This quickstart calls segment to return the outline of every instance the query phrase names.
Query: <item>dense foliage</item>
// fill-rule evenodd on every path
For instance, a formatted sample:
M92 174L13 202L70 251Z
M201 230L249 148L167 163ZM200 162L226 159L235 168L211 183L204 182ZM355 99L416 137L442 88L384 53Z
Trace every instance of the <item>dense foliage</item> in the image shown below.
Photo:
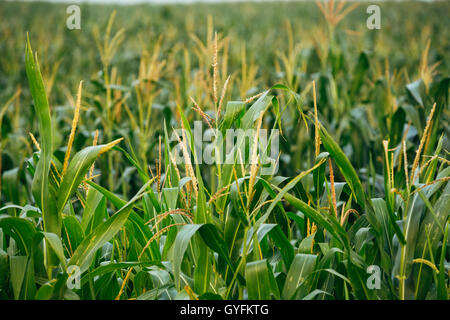
M381 3L381 29L368 30L366 4L322 3L256 3L162 6L107 6L81 5L81 30L68 30L65 4L0 2L0 299L449 299L449 218L450 206L449 129L449 2L417 3ZM255 134L244 142L247 153L229 156L227 163L197 164L198 143L191 134L194 120L203 121L203 130L253 129ZM261 128L279 132L278 170L262 171L267 150L256 153ZM169 155L179 145L181 162ZM70 286L80 271L80 288ZM174 128L187 132L173 139Z

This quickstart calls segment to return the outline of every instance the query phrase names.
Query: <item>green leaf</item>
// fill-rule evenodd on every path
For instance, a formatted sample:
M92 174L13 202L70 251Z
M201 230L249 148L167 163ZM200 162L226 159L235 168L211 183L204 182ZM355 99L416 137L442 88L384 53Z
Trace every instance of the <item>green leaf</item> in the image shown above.
M49 174L52 157L52 127L49 106L43 81L37 59L34 58L29 39L27 39L26 51L25 55L26 71L31 92L34 102L34 110L37 117L39 125L40 145L41 150L38 164L37 164L32 184L32 193L35 200L41 209L44 222L44 231L55 233L60 236L61 228L61 217L55 206L55 201L50 192L49 185Z
M288 194L288 191L295 187L298 182L312 171L314 170L327 160L323 158L311 168L307 170L302 172L290 181L286 186L281 189L274 185L272 185L275 189L279 190L279 192L267 210L257 221L255 225L255 227L265 222L265 221L269 216L273 209L277 206L279 201Z
M27 269L28 257L24 256L11 256L10 259L10 269L11 271L10 275L11 279L10 280L12 287L14 295L14 300L18 300L20 295L26 272Z
M446 284L445 267L445 257L448 245L449 227L450 224L447 222L445 230L444 237L442 244L442 248L441 253L439 264L439 274L437 287L438 291L438 299L448 301L448 292Z
M84 238L85 234L78 220L75 216L67 216L63 218L63 238L67 249L70 254L74 254L73 253L77 248Z
M247 263L245 270L245 275L247 287L248 297L249 300L267 300L271 299L271 284L269 276L268 264L266 259Z
M156 265L160 264L156 262L119 262L115 263L109 263L101 265L82 277L80 283L82 287L84 285L89 282L89 278L95 278L95 277L114 272L122 269L126 269L137 266L144 267L155 265Z
M158 299L158 298L161 293L170 289L174 287L173 286L172 284L166 284L166 285L150 290L137 297L137 300L154 300Z
M22 252L28 256L30 256L32 252L33 240L36 233L37 232L32 222L28 220L23 218L3 216L0 216L0 227L4 232L6 234L12 237L16 242Z
M436 143L438 138L438 134L442 127L438 125L440 122L442 114L446 107L448 110L449 102L449 95L450 77L446 77L439 82L436 94L434 99L436 103L436 107L434 115L431 121L430 126L431 130L428 142L427 141L426 149L424 149L424 155L431 155L435 149Z
M8 280L10 275L9 268L8 256L6 252L1 249L1 240L0 243L0 291L5 290L7 290L6 289L8 285ZM2 235L0 232L0 237L2 237Z
M68 264L70 266L75 265L79 267L81 272L83 272L87 270L91 263L95 252L114 237L124 225L130 214L133 203L142 197L147 187L152 183L154 179L152 179L144 185L132 199L109 219L105 223L101 224L88 235L87 235L83 241L78 247L74 253Z
M49 300L52 298L54 291L54 286L50 283L46 283L40 287L36 293L34 300Z
M114 142L107 144L87 147L75 154L75 155L69 164L66 172L61 182L57 195L57 207L60 213L61 213L70 197L75 193L80 184L85 178L86 174L98 156L102 153L112 148Z
M55 234L46 232L42 232L45 238L45 240L49 245L55 253L59 259L62 265L64 270L66 269L66 259L64 255L64 252L62 244L60 238Z
M259 97L257 101L253 103L253 104L247 111L244 115L241 120L241 127L244 131L245 130L253 128L253 126L254 122L258 119L261 114L264 113L269 106L272 101L273 96L268 96L268 91L267 91L260 97Z
M349 250L349 243L348 239L347 234L340 224L333 216L324 215L317 211L301 200L287 193L283 196L290 204L300 211L311 220L321 227L325 229L331 233L337 239Z
M105 222L104 224L100 225L89 234L78 247L74 253L68 265L70 266L75 265L79 267L82 273L87 270L91 263L95 252L107 242L112 239L123 226L127 220L130 213L130 209L117 213Z
M224 132L228 129L230 128L238 114L245 108L245 104L243 102L239 101L229 101L226 106L224 115L223 120L221 124L221 128L222 132Z
M333 296L331 294L325 291L318 289L316 289L307 295L308 296L303 297L303 300L312 300L317 296L322 294L325 295Z
M335 161L344 177L346 181L350 187L354 195L356 200L360 206L364 208L366 203L364 191L360 180L354 168L342 150L339 146L328 133L324 127L320 125L320 134L321 140L326 150L328 151L330 155Z
M219 232L213 224L189 224L183 226L178 233L175 240L173 258L174 256L173 267L174 281L178 291L180 288L180 279L181 267L184 256L191 239L198 231L206 245L212 250L218 253L220 257L225 260L233 273L237 272L233 264L228 255L227 247L222 235ZM238 276L238 280L242 283L243 279Z
M407 92L408 92L416 104L418 104L423 107L424 106L422 98L424 91L424 86L423 81L420 79L406 85Z
M88 184L106 197L115 207L119 209L123 207L127 202L108 190L95 183L91 181L87 181Z
M190 224L182 227L178 233L174 245L174 253L173 270L175 286L179 291L181 287L180 280L181 265L184 255L187 248L193 235L201 228L202 224Z
M369 61L367 56L365 52L361 52L359 56L357 64L353 72L353 77L351 85L350 94L352 98L358 93L364 81L366 74L369 69Z
M257 231L257 239L260 243L264 237L269 236L273 241L275 245L280 251L283 257L286 268L290 268L289 267L294 257L294 249L293 247L282 231L279 225L275 224L262 224ZM248 255L253 249L254 245L252 241L253 239L253 227L247 235L247 244L248 248L247 253ZM243 250L243 246L241 250L241 254Z
M300 285L304 282L307 276L314 271L315 264L318 256L310 254L297 254L294 259L288 272L285 284L282 293L282 299L292 299Z
M95 213L97 208L101 202L103 195L100 191L96 190L91 184L88 188L84 209L81 221L81 226L84 232L88 232L88 228L91 221ZM123 205L127 202L123 201Z
M34 275L33 261L31 257L19 256L11 256L10 259L10 280L12 287L14 295L14 300L23 299L33 299L36 293L36 289Z
M143 219L135 212L131 212L129 219L133 227L134 231L134 239L144 248L150 239L152 238L153 234L149 227L145 223ZM152 241L148 247L147 251L151 260L156 261L161 259L161 254L158 245L157 241Z

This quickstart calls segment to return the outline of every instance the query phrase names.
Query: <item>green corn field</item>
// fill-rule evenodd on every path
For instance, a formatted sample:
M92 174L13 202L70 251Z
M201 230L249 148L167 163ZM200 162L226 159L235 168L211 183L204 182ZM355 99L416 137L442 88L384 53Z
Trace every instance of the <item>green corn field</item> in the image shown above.
M160 5L111 5L77 4L81 15L79 28L69 28L68 4L0 1L0 300L187 300L448 300L450 295L449 233L450 193L449 24L450 2L380 2L380 29L368 28L368 2L322 1Z

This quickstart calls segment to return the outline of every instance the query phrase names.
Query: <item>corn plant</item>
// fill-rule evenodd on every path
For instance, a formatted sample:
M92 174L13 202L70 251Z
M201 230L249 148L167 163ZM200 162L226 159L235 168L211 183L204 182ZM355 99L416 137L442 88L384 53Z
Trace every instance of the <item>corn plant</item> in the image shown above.
M410 30L404 34L381 29L376 37L347 17L363 12L357 5L331 1L315 4L244 4L238 9L229 5L173 7L127 7L116 11L87 5L86 32L77 34L59 30L54 43L40 43L49 24L35 20L29 9L48 11L49 22L59 19L53 4L0 3L5 13L19 8L27 17L31 40L24 41L20 23L9 26L0 21L0 34L11 39L12 46L0 46L0 84L6 84L0 95L0 299L189 299L312 300L449 299L449 221L450 203L448 67L445 48L449 45L442 22L432 20L419 30L399 4L387 4L386 16ZM409 4L414 16L448 10L447 2L423 5ZM79 54L70 61L60 56L70 48ZM37 44L43 63L42 70L30 43ZM227 132L234 132L232 148L227 146ZM297 13L308 12L305 23L295 18ZM24 62L18 58L25 43ZM280 146L276 155L271 153L272 146ZM203 161L207 152L213 161ZM418 41L408 41L417 33ZM211 139L203 142L203 133Z

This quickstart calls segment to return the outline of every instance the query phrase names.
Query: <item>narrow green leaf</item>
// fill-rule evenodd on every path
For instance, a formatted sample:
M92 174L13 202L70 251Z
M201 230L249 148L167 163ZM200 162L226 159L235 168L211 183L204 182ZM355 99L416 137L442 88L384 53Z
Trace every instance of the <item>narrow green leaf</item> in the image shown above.
M271 299L271 284L269 276L268 264L266 259L247 263L245 270L245 275L247 287L248 297L249 300L267 300Z

